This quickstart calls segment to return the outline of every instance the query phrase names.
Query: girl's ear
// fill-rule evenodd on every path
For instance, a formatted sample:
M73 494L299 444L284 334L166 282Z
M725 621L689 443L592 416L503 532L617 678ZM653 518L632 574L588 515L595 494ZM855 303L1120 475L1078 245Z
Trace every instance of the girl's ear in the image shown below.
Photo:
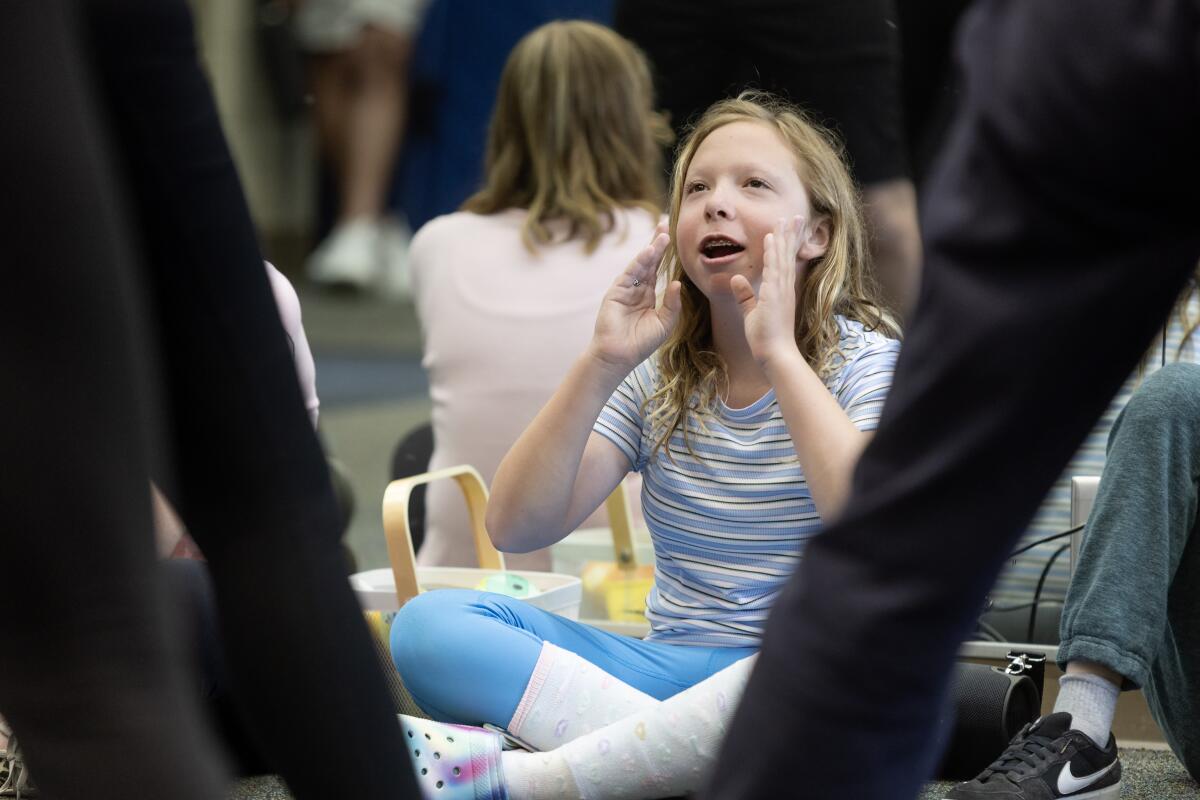
M831 233L830 223L828 217L822 217L814 224L809 227L806 237L798 252L798 258L808 261L824 255L828 247Z

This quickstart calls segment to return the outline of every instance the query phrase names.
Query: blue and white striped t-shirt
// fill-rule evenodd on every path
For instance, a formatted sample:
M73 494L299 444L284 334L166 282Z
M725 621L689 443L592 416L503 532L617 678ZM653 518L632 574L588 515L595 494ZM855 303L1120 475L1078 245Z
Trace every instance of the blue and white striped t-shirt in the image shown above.
M609 400L593 428L625 453L633 469L643 474L642 509L655 548L655 585L647 599L646 615L651 625L650 639L673 643L713 646L757 646L771 605L796 566L807 541L820 530L820 520L773 390L745 409L731 409L719 400L702 427L692 414L688 420L688 440L695 455L689 453L678 430L669 439L670 459L663 449L651 455L659 433L646 425L645 400L653 393L658 375L654 356L633 370ZM874 430L893 374L900 343L838 315L840 363L825 383L859 430Z

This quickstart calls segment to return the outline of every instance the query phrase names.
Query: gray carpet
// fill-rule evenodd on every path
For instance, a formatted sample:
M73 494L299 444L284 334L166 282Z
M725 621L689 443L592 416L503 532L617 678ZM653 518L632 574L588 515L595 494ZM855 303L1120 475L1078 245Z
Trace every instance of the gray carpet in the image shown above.
M1172 753L1168 751L1134 750L1121 750L1124 787L1121 800L1200 800L1200 787L1192 780ZM282 782L273 776L239 781L229 800L289 800L290 796ZM944 794L953 784L946 782L930 783L919 800L941 800Z
M282 781L274 776L261 776L237 781L230 796L230 800L290 800L291 797Z

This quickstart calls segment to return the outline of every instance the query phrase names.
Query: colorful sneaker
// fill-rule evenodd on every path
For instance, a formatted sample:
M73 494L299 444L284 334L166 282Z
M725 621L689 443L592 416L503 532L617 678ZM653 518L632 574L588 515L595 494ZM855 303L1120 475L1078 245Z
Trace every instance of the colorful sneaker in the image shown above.
M423 796L428 800L507 800L508 794L504 786L501 768L501 736L481 728L437 722L400 714L398 717Z
M1119 797L1121 790L1121 770L1115 738L1111 734L1106 748L1100 748L1086 735L1070 728L1071 714L1060 712L1042 717L1024 727L997 760L971 781L959 784L946 795L945 800L1054 800L1058 798L1077 800L1109 800Z

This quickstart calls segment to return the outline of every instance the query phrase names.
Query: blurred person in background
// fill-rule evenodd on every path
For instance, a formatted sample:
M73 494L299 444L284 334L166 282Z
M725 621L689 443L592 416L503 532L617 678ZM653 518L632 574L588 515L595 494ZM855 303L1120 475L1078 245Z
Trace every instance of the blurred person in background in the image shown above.
M295 31L301 47L311 55L311 82L316 130L321 154L332 174L337 196L337 210L332 229L308 258L308 277L317 284L408 294L407 253L409 233L404 223L386 212L387 198L407 122L409 69L416 32L427 0L299 0Z
M433 403L434 448L430 470L471 463L489 484L501 459L556 389L592 334L596 309L617 274L653 236L663 202L661 151L672 134L655 107L649 66L639 50L607 28L587 21L550 22L524 37L513 50L502 76L488 139L484 186L455 213L436 218L417 232L411 249L414 291ZM475 565L469 521L458 487L445 480L428 486L427 535L418 558L423 565ZM513 568L550 570L549 549L505 556ZM584 526L606 523L601 509Z
M513 47L526 34L544 23L556 20L578 19L611 25L613 0L505 0L501 2L480 2L476 0L430 0L418 37L411 69L412 111L398 178L397 195L409 223L415 231L435 217L453 213L482 186L487 133L502 70Z

